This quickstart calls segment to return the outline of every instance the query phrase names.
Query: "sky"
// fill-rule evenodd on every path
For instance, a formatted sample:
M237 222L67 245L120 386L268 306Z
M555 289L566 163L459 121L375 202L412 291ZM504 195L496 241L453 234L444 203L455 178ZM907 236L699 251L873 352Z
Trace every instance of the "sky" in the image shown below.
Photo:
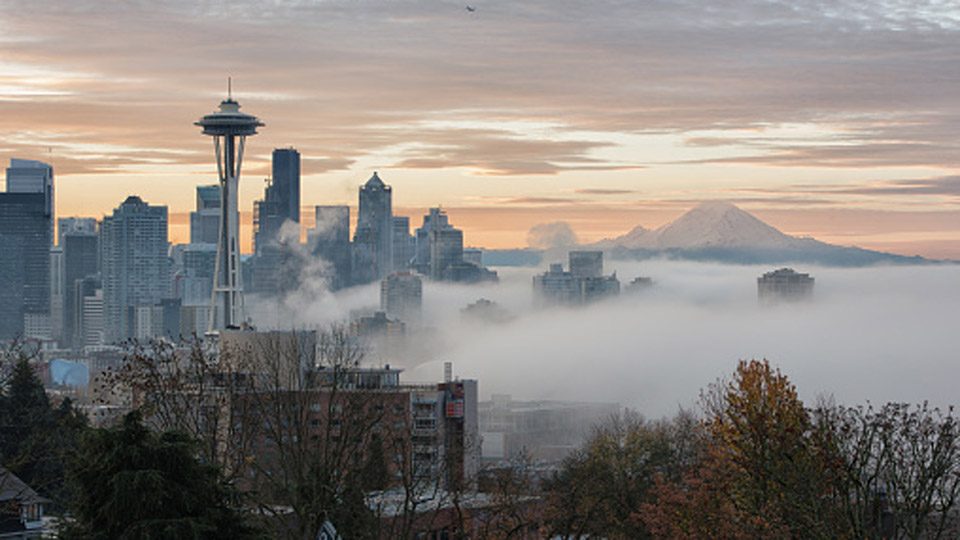
M455 376L479 380L481 401L495 394L508 394L519 400L556 400L618 403L654 418L674 415L680 407L696 411L701 390L720 378L729 378L740 360L767 359L795 384L804 402L812 407L822 397L847 405L924 402L942 408L959 404L956 383L960 376L957 358L956 306L960 303L960 265L919 265L849 268L803 267L816 281L811 301L765 305L758 303L756 279L771 267L658 260L639 261L604 260L604 274L616 273L625 289L620 296L581 309L534 309L530 278L542 268L501 268L499 285L476 286L425 281L421 329L408 328L410 349L369 350L364 365L389 365L404 369L402 380L413 383L441 380L444 362L452 362ZM248 295L247 307L260 328L312 328L345 319L349 311L378 306L379 288L377 284L330 293L319 283L306 281L302 288L280 301ZM459 310L481 298L492 300L510 316L503 323L483 325L462 318ZM625 285L638 276L651 277L653 285L641 291L629 291Z
M410 216L416 225L427 207L442 206L470 245L492 248L524 247L529 229L539 224L566 220L582 242L617 236L638 225L654 229L706 199L726 199L789 234L910 255L960 258L960 99L960 2L935 0L741 0L709 2L681 0L477 0L470 3L436 0L202 1L0 0L0 158L39 159L55 166L58 216L103 216L132 193L171 209L171 241L186 242L195 186L216 182L212 143L192 122L216 109L231 76L236 101L266 124L247 146L241 188L245 244L249 248L251 203L261 196L273 148L293 146L302 153L303 222L310 224L313 204L357 204L357 188L376 171L393 188L395 214Z

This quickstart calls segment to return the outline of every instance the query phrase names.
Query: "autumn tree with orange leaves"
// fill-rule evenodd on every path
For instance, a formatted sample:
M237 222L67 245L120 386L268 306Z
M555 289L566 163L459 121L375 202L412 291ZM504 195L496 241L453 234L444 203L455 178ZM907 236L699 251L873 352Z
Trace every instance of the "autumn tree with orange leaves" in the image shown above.
M740 361L731 381L713 383L702 395L705 437L699 466L689 469L680 483L659 482L655 490L655 502L642 505L638 517L657 538L687 539L716 538L844 538L848 535L834 489L843 464L830 434L822 429L803 405L790 381L766 361Z

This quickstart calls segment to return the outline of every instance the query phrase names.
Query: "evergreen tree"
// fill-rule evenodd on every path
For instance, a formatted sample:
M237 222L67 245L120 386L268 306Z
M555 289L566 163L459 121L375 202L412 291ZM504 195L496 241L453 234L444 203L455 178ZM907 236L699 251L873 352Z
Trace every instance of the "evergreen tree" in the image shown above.
M0 363L12 364L4 386L0 390L0 465L5 467L42 495L54 501L54 510L62 505L66 497L64 484L65 466L67 459L75 453L80 432L86 427L86 418L76 410L69 399L65 399L55 410L31 364L32 354L16 344L0 353Z
M169 431L157 434L144 427L140 414L136 411L127 415L118 428L89 430L82 436L80 451L72 467L70 476L76 495L73 504L74 521L64 533L64 538L103 539L136 539L168 538L191 539L236 539L259 538L259 533L249 525L237 506L237 491L223 483L218 467L197 460L198 443L183 432Z

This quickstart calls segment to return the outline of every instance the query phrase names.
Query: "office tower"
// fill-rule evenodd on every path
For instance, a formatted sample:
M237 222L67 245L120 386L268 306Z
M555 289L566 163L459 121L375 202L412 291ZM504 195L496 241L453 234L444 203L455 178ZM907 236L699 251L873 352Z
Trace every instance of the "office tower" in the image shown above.
M393 237L392 190L390 186L386 186L375 171L373 175L359 191L359 204L358 219L354 239L354 253L353 276L355 284L363 284L378 280L390 273L393 263L392 241Z
M315 227L308 231L308 246L312 255L321 259L327 263L323 270L322 274L326 279L331 290L338 290L349 285L351 281L351 248L349 232L350 214L348 206L315 206Z
M221 208L217 259L219 264L215 280L209 327L210 331L239 326L245 319L243 304L243 281L239 242L239 224L238 185L246 137L257 134L256 128L264 125L255 117L240 112L240 106L228 93L228 98L220 103L220 110L205 116L194 124L203 127L203 134L213 136L219 179Z
M287 293L298 288L301 268L301 261L294 249L300 242L299 215L300 190L300 155L294 148L284 149L275 149L273 153L273 178L267 181L263 199L254 203L254 257L252 286L255 292L274 296Z
M779 301L794 301L807 299L812 297L815 280L809 274L799 273L791 268L783 268L768 272L757 278L759 300L763 303L775 303Z
M99 240L93 219L94 227L90 227L88 221L79 222L75 221L70 225L64 219L59 220L60 247L62 251L62 277L63 303L61 340L64 345L71 346L81 342L81 335L76 323L75 296L76 289L74 284L77 280L98 274L99 270Z
M54 197L53 170L51 166L40 161L26 160L12 158L7 169L7 193L42 193L44 197L44 207L49 214L52 225L54 217Z
M74 304L66 308L72 310L76 326L72 347L77 349L104 345L103 293L101 280L99 276L91 275L74 281L73 287Z
M463 261L463 232L449 224L447 215L439 208L431 208L428 214L424 216L422 226L416 232L416 267L418 271L433 280L439 280L444 278L444 270Z
M615 273L609 276L602 276L602 252L571 252L569 256L571 265L576 264L578 268L577 273L563 270L562 263L550 264L548 271L533 277L534 303L539 306L561 305L566 306L577 306L587 304L620 294L620 283Z
M271 186L275 193L274 199L281 201L281 213L285 219L300 224L300 176L301 172L300 159L300 154L294 147L285 149L274 149L272 157L272 182Z
M483 253L482 249L478 248L464 248L462 256L464 262L471 264L479 268L483 268Z
M407 323L419 321L422 307L422 282L419 277L408 273L397 273L385 277L381 282L380 307L388 316L398 318Z
M49 326L50 298L50 269L53 232L53 172L49 165L34 161L11 159L11 165L7 170L7 191L0 194L0 280L0 339L9 339L24 335L26 321L30 320L32 333L44 324L40 319L46 318Z
M101 270L103 289L105 342L109 344L139 335L144 336L147 328L157 328L156 324L142 322L154 316L149 310L141 309L157 306L161 300L170 297L169 262L167 254L168 215L167 206L151 206L136 196L130 196L109 216L104 217L101 227Z
M216 268L216 245L206 243L174 245L171 250L175 272L173 283L174 298L180 299L183 306L204 306L209 307L212 293L213 279Z
M51 332L50 337L63 343L64 295L65 297L63 270L64 272L63 250L62 246L51 247L50 256L50 326Z
M415 253L415 239L410 232L410 218L405 216L393 216L393 272L406 272L410 269Z
M209 244L216 245L219 237L220 215L220 189L218 185L196 186L196 211L190 212L190 244Z
M300 154L296 149L288 149L275 149L273 153L272 169L273 177L267 181L263 199L254 203L254 250L258 257L264 254L264 248L278 240L283 224L288 221L300 225ZM292 240L299 243L299 230ZM292 239L281 239L288 241Z
M576 277L591 278L601 277L603 273L603 251L571 251L568 253L570 273Z
M63 246L63 237L67 234L89 234L96 235L97 231L97 220L94 218L68 217L57 219L57 246Z

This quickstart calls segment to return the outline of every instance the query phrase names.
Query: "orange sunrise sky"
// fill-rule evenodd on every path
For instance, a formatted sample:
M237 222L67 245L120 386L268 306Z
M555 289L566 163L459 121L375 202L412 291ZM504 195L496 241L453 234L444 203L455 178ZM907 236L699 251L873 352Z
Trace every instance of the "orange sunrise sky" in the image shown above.
M430 0L210 1L0 1L0 159L37 159L54 166L58 216L104 216L132 193L170 209L170 241L186 242L195 186L216 182L212 143L193 123L224 99L228 75L242 109L267 124L247 142L240 193L244 243L249 250L251 204L261 196L273 148L293 146L302 153L302 224L311 227L313 205L357 204L357 189L375 170L392 188L395 214L409 216L416 227L427 207L443 206L469 245L491 248L525 247L529 228L544 222L567 221L583 243L620 235L639 225L654 229L704 200L726 199L789 234L909 255L960 259L960 99L960 5L951 2L891 0L790 2L770 0L719 2L594 0L480 1L470 13L461 2Z

